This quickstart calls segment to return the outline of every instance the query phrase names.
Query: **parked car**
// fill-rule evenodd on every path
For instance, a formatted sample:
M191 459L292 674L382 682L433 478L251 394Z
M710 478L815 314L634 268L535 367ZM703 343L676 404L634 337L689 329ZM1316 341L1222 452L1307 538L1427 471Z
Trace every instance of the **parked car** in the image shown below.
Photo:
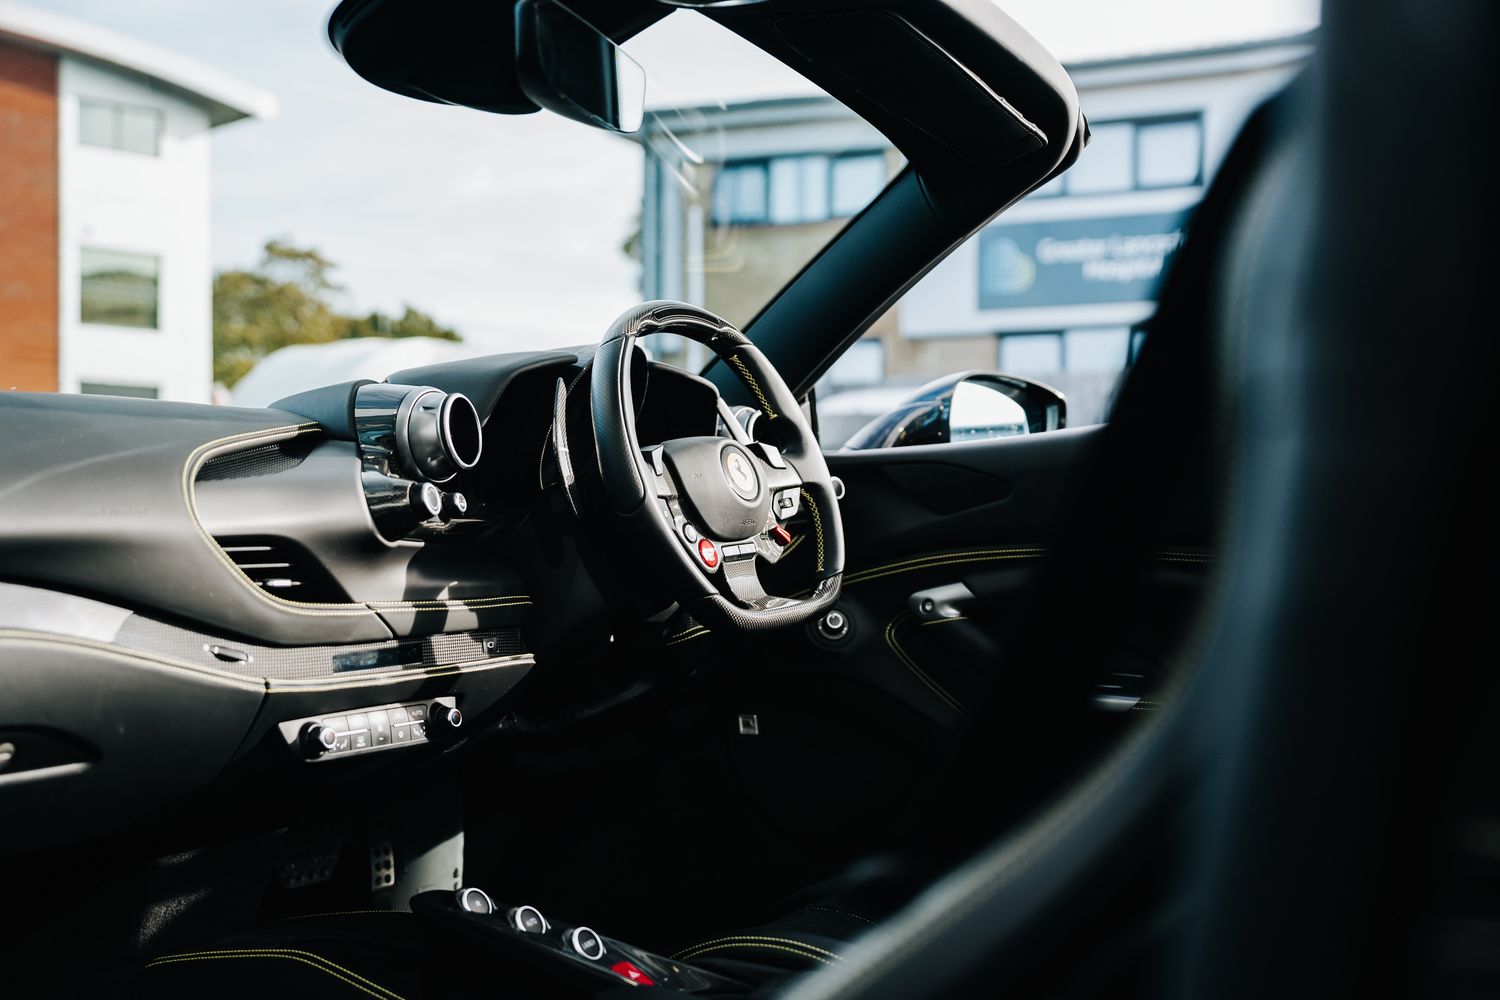
M1091 126L1060 63L996 6L979 0L341 1L327 22L332 47L364 81L408 97L504 115L543 112L609 131L636 127L644 79L617 46L662 17L710 18L842 100L901 149L903 169L739 325L696 304L661 300L630 306L587 348L454 359L308 388L259 406L218 407L103 396L0 392L0 866L0 944L7 996L612 997L638 987L705 997L1490 996L1500 968L1488 566L1486 279L1491 166L1471 137L1496 72L1492 5L1329 4L1312 72L1250 118L1197 213L1107 425L1068 428L1060 393L990 372L954 372L837 451L819 447L809 387L907 287L988 220L1086 157ZM712 354L700 372L648 360L640 342L658 332L692 339Z

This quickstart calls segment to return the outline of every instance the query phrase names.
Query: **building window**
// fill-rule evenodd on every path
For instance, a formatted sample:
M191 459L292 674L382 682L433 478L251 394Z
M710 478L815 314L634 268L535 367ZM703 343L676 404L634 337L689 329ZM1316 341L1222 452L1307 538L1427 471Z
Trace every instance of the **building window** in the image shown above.
M1043 198L1066 194L1087 195L1202 184L1203 173L1203 131L1201 114L1098 123L1091 124L1092 139L1072 168L1036 190L1030 197Z
M80 143L155 156L159 155L163 116L159 110L141 106L86 98L80 100L79 135Z
M1155 122L1138 126L1136 136L1136 185L1143 188L1185 186L1198 183L1201 171L1202 137L1201 119Z
M159 389L154 386L118 384L108 383L84 382L79 386L82 394L102 395L154 399L159 398Z
M1074 166L1063 175L1068 194L1088 194L1129 190L1132 186L1134 125L1128 122L1094 125L1090 142L1082 152Z
M712 199L712 219L716 225L790 225L812 223L851 216L864 208L884 187L886 180L885 154L879 151L832 156L815 154L776 157L771 159L725 163L716 174Z
M833 217L848 217L857 213L876 198L887 182L885 156L881 152L838 157L833 163L831 204Z
M159 258L149 255L85 248L81 255L81 319L82 323L153 329L158 327Z
M1052 374L1062 370L1063 362L1062 335L1058 332L1009 334L1001 336L999 344L999 367L1001 371L1019 376Z
M1003 372L1024 376L1048 376L1062 372L1115 374L1127 366L1131 332L1128 328L1098 327L1043 332L1009 333L1000 335L998 365Z
M868 338L858 341L847 348L826 372L822 380L829 391L848 388L878 385L885 379L885 345L880 339Z

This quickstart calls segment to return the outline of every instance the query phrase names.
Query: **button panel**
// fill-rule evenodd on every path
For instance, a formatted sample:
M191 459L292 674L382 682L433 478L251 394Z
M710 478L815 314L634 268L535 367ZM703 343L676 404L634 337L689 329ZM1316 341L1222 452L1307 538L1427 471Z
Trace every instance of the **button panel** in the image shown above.
M280 723L278 728L290 747L300 755L300 735L307 724L315 723L333 732L336 737L331 748L314 760L323 761L429 743L427 719L439 704L442 711L457 708L456 697L445 696L414 704L406 703L366 708L341 715L290 720Z

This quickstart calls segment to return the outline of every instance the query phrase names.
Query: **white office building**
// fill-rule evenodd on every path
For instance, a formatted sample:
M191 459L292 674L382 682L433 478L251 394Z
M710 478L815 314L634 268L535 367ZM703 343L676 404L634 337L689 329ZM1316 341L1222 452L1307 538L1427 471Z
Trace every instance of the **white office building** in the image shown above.
M0 120L0 227L0 272L7 278L0 299L0 387L95 392L208 402L212 391L212 269L210 249L211 130L241 119L272 116L277 108L273 96L193 61L79 21L0 1Z

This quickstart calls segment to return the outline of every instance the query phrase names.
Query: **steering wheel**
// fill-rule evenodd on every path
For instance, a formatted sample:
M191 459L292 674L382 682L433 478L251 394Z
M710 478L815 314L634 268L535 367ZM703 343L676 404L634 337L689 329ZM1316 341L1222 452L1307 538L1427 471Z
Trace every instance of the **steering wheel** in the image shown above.
M801 624L829 609L838 597L844 557L842 524L833 481L815 437L791 391L761 352L733 325L705 309L679 302L654 300L629 309L616 320L594 354L590 379L590 406L603 506L616 517L650 566L659 567L670 594L694 619L729 632L754 632ZM644 450L637 435L632 381L645 369L637 338L660 331L678 334L709 347L735 372L759 406L761 421L776 444L752 441L721 397L717 404L721 422L731 436L684 436ZM792 539L783 522L806 510L810 536L802 543L813 547L816 581L808 594L796 597L769 595L760 581L758 563L775 563Z

